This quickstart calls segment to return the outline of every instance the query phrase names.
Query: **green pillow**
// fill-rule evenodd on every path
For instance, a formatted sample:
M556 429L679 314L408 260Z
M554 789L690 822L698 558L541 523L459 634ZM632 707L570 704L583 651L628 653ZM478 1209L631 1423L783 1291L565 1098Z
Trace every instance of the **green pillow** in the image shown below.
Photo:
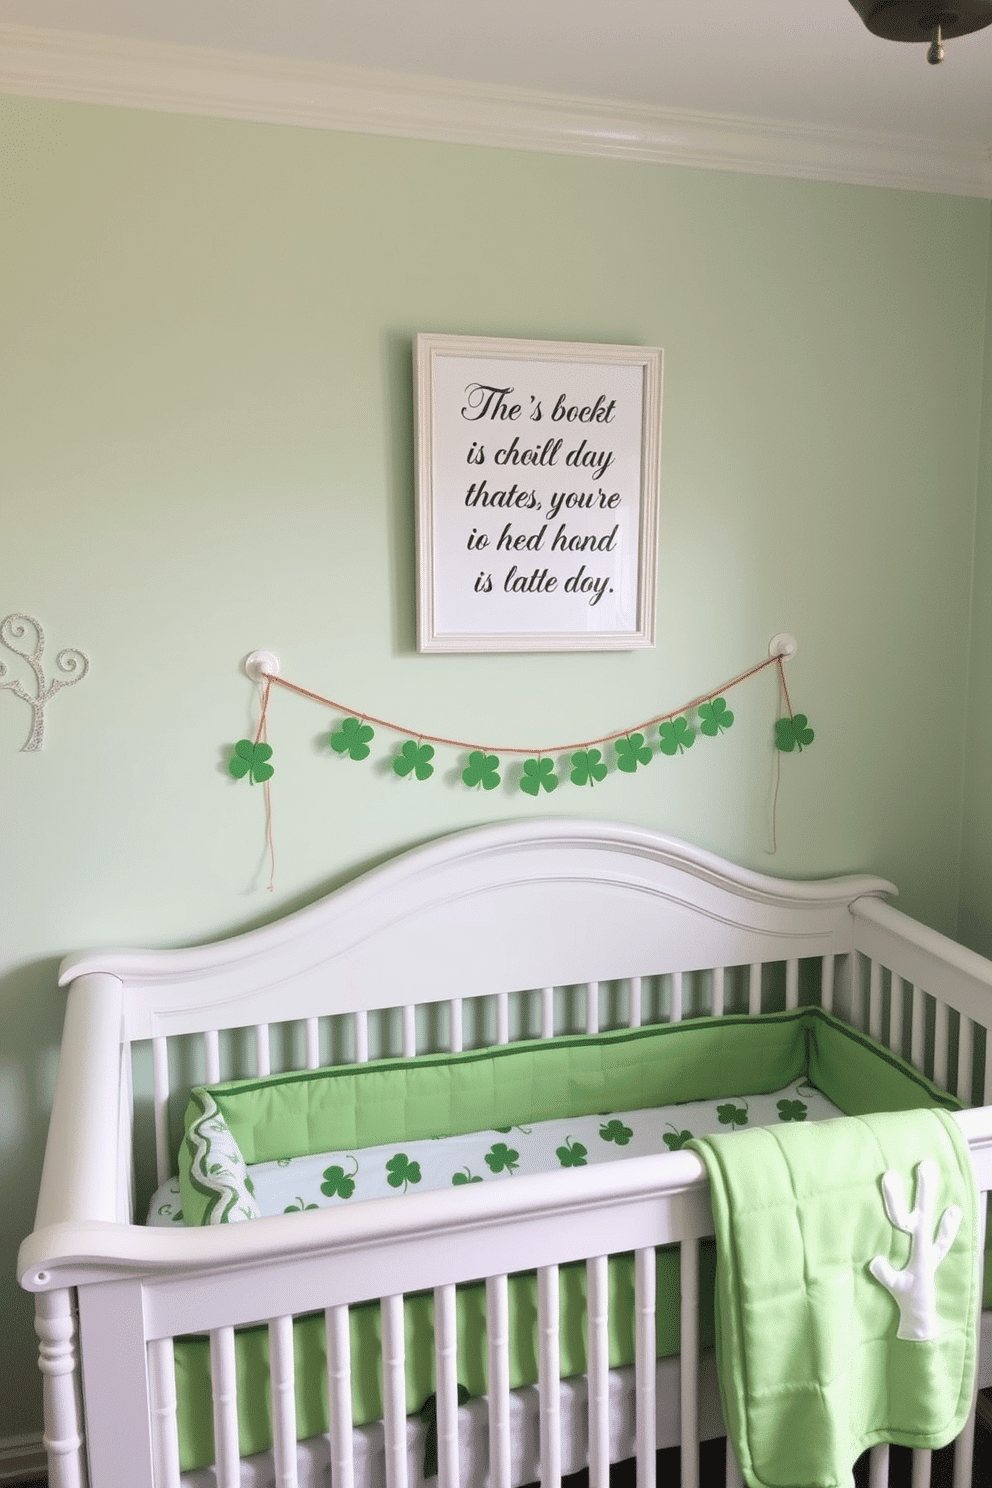
M192 1092L186 1120L187 1129L180 1160L180 1187L185 1214L196 1217L186 1222L197 1224L219 1224L236 1222L261 1217L242 1153L212 1095L200 1086Z

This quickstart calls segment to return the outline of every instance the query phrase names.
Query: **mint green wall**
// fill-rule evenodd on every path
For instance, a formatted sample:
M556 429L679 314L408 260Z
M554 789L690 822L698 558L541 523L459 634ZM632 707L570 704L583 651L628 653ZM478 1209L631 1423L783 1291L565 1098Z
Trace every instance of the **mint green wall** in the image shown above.
M38 1429L40 1399L28 1305L10 1281L17 1240L30 1228L61 1010L54 965L68 948L101 943L173 944L230 932L304 901L395 850L462 825L545 810L641 821L773 872L807 874L871 868L898 880L906 908L947 930L957 917L967 653L989 223L985 202L11 100L0 107L2 609L36 613L54 651L75 644L92 655L91 677L52 701L44 753L21 754L29 710L0 693L3 776L0 1145L5 1161L1 1314L11 1341L0 1353L1 1436ZM666 356L658 648L634 654L422 657L415 654L410 340L417 330L664 345ZM770 672L733 694L737 724L727 737L583 793L568 785L538 805L516 792L473 793L452 782L454 755L426 785L332 757L318 742L332 716L285 693L274 697L276 893L264 892L262 794L225 776L225 748L248 729L252 697L238 664L257 645L275 649L291 679L432 732L540 740L602 733L682 702L764 656L770 635L785 628L800 638L789 687L818 732L814 749L782 761L777 857L767 856L776 688Z
M986 328L982 423L976 519L967 745L963 823L961 887L957 935L968 945L987 956L992 956L992 341L989 324L992 296L987 290L985 308ZM989 290L992 290L992 255L989 261Z

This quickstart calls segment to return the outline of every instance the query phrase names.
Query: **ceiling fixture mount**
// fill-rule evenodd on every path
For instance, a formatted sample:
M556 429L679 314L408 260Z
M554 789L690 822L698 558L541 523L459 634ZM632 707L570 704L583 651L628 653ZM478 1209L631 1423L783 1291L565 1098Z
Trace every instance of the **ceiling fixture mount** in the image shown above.
M873 35L890 40L912 42L930 41L926 61L935 65L945 58L943 42L981 29L992 24L992 0L964 0L951 6L941 7L932 0L849 0Z

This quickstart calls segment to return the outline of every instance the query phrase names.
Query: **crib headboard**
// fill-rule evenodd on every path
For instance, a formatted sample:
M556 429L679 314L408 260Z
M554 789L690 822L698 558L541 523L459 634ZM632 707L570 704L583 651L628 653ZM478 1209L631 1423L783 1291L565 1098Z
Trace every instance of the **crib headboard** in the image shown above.
M97 971L118 977L125 986L125 1033L132 1040L513 992L518 990L822 956L851 949L849 904L859 896L893 894L894 885L865 875L806 882L781 880L734 866L712 854L653 832L601 822L542 820L468 830L409 851L314 904L264 928L196 949L159 952L98 952L68 958L61 967L61 984Z
M468 830L409 851L314 904L267 927L193 950L94 952L67 959L60 975L90 1000L85 1029L92 1038L93 1003L102 997L123 1030L124 1075L117 1121L123 1151L117 1172L133 1175L114 1203L119 1218L132 1212L135 1168L140 1199L173 1171L183 1112L190 1087L236 1076L470 1047L734 1011L756 1014L771 1006L797 1006L803 967L809 962L818 1001L833 1005L836 967L852 948L852 901L894 892L891 884L868 876L792 883L739 868L710 853L652 832L610 823L546 819Z

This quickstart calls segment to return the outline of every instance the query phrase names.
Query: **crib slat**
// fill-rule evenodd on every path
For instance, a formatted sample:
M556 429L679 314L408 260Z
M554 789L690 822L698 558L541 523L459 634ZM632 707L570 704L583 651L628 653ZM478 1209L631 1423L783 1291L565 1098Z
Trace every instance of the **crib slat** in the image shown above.
M992 1032L987 1031L985 1045L985 1062L983 1096L983 1104L987 1105L992 1104Z
M925 995L919 987L911 986L912 1011L911 1016L911 1047L910 1060L914 1067L922 1073L924 1069L925 1047L924 1043L925 1027Z
M752 1016L761 1015L761 977L762 967L761 963L752 963L749 968L748 1014Z
M217 1030L209 1030L204 1032L204 1049L205 1077L207 1085L219 1083L220 1078L219 1037Z
M870 963L870 968L868 998L868 1028L869 1036L877 1042L881 1042L882 1034L882 965L873 958Z
M240 1488L241 1475L237 1412L237 1389L234 1332L233 1327L226 1326L210 1331L210 1365L211 1369L215 1464L217 1488Z
M962 1012L959 1016L957 1085L957 1097L967 1105L971 1106L972 1098L975 1034L975 1026L972 1020Z
M542 987L541 992L541 1039L554 1038L554 987Z
M683 1239L680 1245L680 1359L681 1419L681 1488L699 1488L698 1415L698 1239Z
M331 1446L332 1488L353 1488L354 1482L351 1365L349 1310L345 1304L325 1309L325 1342L327 1367L328 1415Z
M952 1488L971 1488L974 1456L975 1411L973 1406L965 1425L954 1444L954 1459Z
M598 1033L600 1026L599 1003L599 982L590 982L585 984L586 1012L586 1035L594 1035Z
M629 1010L628 1025L631 1029L641 1027L642 1019L642 979L638 977L632 977L629 983Z
M359 1009L354 1012L354 1062L360 1064L368 1062L369 1053L368 1012L364 1009Z
M434 1289L435 1375L437 1398L438 1488L459 1488L459 1467L456 1297L454 1285L445 1285Z
M320 1064L319 1037L319 1021L317 1017L306 1018L305 1025L306 1051L306 1069L317 1069Z
M864 1031L865 1025L863 957L857 950L851 952L850 969L850 1019L852 1026Z
M270 1391L273 1433L273 1452L275 1472L275 1488L298 1488L296 1440L296 1398L292 1316L281 1316L268 1323L269 1350Z
M407 1488L408 1475L406 1424L405 1342L403 1295L399 1294L381 1298L380 1309L386 1473L386 1488Z
M902 978L892 971L890 987L890 1015L889 1046L899 1057L903 1056L905 990Z
M654 1488L656 1471L656 1259L654 1247L649 1247L635 1251L635 1407L637 1482L638 1488Z
M416 1007L412 1004L403 1005L402 1014L402 1049L403 1057L409 1059L415 1058L417 1053L416 1040Z
M490 1488L510 1488L511 1478L510 1389L509 1354L509 1320L507 1275L488 1277L486 1284L486 1321L488 1364L489 1441L490 1466L489 1481Z
M871 1449L869 1456L869 1488L888 1488L889 1476L889 1443L883 1443Z
M557 1264L537 1269L538 1295L540 1440L541 1488L561 1488L560 1400L560 1363L559 1340L560 1313L559 1272Z
M799 962L797 958L788 958L786 966L785 1006L787 1010L798 1008L799 972Z
M683 1011L683 976L681 971L672 972L672 985L670 1021L674 1023L681 1022Z
M153 1067L153 1097L157 1183L162 1184L169 1178L171 1170L169 1131L169 1077L167 1040L163 1036L152 1039Z
M912 1454L911 1488L930 1488L931 1476L931 1459L932 1455L930 1449L915 1449Z
M974 1438L975 1434L978 1380L977 1373L971 1407L967 1421L955 1444L954 1467L952 1488L971 1488L973 1471ZM976 1249L984 1264L987 1221L987 1193L980 1192L978 1198ZM985 1277L979 1276L979 1295L981 1296Z
M713 969L712 974L712 1016L717 1017L724 1016L725 1006L725 968L721 966Z
M507 993L499 993L496 997L496 1045L506 1045L509 1041L509 999Z
M271 1073L271 1065L269 1035L269 1024L260 1024L255 1027L255 1076L265 1076Z
M835 957L831 952L823 956L821 964L821 1005L825 1011L832 1012L834 1003Z
M609 1488L609 1445L608 1271L606 1255L587 1259L587 1304L588 1350L587 1366L589 1441L589 1488Z
M155 1465L155 1481L163 1488L180 1488L180 1470L174 1352L173 1339L165 1338L151 1341L147 1344L151 1395L151 1418L153 1437L153 1458Z
M946 1003L936 1001L935 1007L934 1050L934 1082L944 1090L948 1090L949 1080L949 1009Z
M459 998L452 998L449 1003L449 1011L450 1029L449 1044L450 1052L457 1053L463 1051L464 1041L463 999Z

